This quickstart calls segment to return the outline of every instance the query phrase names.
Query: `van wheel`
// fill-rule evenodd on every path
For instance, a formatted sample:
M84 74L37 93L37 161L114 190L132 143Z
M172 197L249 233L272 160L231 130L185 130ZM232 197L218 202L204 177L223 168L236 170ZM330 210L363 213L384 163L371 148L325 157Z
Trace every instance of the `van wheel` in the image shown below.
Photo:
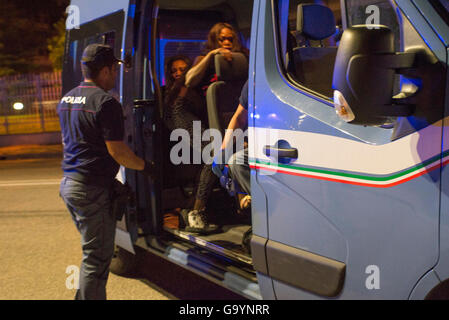
M110 266L110 272L117 275L122 276L129 276L137 271L138 261L138 256L131 253L122 248L115 245L114 248L114 254Z
M439 284L429 292L425 298L425 300L448 300L449 298L449 279L448 279L446 280L445 280Z

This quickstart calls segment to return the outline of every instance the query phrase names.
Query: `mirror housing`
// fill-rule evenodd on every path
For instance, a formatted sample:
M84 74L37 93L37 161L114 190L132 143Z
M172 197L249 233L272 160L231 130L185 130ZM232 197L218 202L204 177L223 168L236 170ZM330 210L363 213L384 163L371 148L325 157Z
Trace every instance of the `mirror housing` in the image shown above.
M410 68L414 65L415 53L395 53L394 48L394 34L388 27L379 25L356 25L344 31L338 48L333 77L334 100L335 110L342 120L354 124L373 126L378 126L390 123L397 117L410 116L414 111L414 106L405 104L393 98L395 76L398 70Z

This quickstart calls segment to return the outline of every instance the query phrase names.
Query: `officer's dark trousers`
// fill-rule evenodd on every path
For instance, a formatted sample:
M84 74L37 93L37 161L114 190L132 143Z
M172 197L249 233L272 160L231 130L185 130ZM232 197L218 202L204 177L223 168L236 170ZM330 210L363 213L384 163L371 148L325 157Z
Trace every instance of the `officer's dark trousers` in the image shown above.
M83 256L80 271L79 288L76 294L76 299L87 300L102 300L106 299L106 283L108 278L110 263L113 255L116 221L111 209L111 192L110 188L88 185L64 177L61 183L60 194L66 205L78 230L81 235L81 241Z

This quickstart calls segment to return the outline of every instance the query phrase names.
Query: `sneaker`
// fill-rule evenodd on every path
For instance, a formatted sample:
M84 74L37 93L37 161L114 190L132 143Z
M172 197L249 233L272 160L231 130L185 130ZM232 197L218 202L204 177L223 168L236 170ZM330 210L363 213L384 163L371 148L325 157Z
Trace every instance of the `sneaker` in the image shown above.
M200 210L192 210L187 213L183 210L182 215L185 225L185 231L190 232L202 234L210 234L218 231L219 229L218 225L208 223L206 215L204 210L198 211Z

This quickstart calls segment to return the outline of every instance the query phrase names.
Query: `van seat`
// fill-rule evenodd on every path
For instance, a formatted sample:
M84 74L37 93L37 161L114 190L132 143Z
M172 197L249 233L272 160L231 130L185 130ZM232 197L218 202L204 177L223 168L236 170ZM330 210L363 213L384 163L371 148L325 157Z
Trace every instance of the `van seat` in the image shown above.
M337 47L322 47L322 41L328 38L336 33L336 22L332 11L328 7L315 4L298 4L296 32L305 38L305 45L297 47L292 50L293 55L293 59L289 59L288 71L293 73L299 82L308 88L325 95L329 97L333 95L332 84L333 71L337 52Z
M215 70L218 80L210 85L207 91L206 96L209 123L209 127L219 130L223 133L229 122L236 110L239 103L239 98L244 84L248 78L248 72L249 64L246 56L241 53L232 53L232 61L228 61L221 55L215 55Z

